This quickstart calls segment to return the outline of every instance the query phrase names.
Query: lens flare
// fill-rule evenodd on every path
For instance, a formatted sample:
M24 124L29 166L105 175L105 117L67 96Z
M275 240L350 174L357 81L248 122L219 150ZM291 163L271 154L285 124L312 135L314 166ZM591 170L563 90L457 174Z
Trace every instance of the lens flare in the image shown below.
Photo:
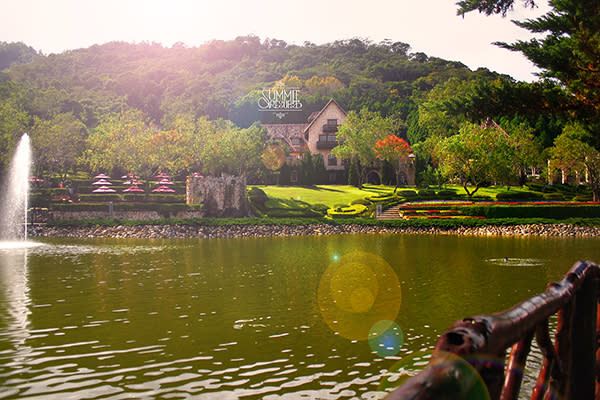
M383 320L374 324L370 329L368 342L372 350L382 357L393 356L399 352L404 342L404 336L400 327L395 321Z
M280 169L283 165L285 161L285 153L283 149L279 146L274 144L266 147L263 152L261 157L262 161L266 168L274 171Z
M394 321L398 314L401 303L401 288L397 276L389 264L379 256L364 252L352 252L334 259L322 276L318 291L319 308L324 319L330 328L338 334L350 340L367 340L372 328L382 321Z

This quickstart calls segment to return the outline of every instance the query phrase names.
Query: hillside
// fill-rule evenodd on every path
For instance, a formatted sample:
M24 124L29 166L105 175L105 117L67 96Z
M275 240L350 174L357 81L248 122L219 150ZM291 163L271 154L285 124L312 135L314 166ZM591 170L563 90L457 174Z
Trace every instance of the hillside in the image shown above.
M288 117L302 121L332 96L348 111L366 106L387 115L396 114L405 120L413 105L412 96L429 90L452 77L466 79L475 74L461 63L430 57L422 53L411 53L409 44L388 42L374 43L359 39L342 40L318 46L306 42L303 46L290 45L278 40L261 40L253 35L229 41L213 41L202 46L190 48L177 44L169 49L154 43L133 44L114 42L48 56L37 57L27 64L15 65L8 70L9 79L36 91L35 96L48 108L56 108L60 112L73 112L80 116L89 127L94 125L96 117L104 112L118 110L124 105L142 110L156 123L175 113L191 112L197 116L208 115L211 119L224 118L244 127L265 117L256 110L257 93L252 90L271 86L275 82L283 79L302 88L303 113ZM43 114L49 110L32 110L34 114ZM478 75L493 75L481 70Z

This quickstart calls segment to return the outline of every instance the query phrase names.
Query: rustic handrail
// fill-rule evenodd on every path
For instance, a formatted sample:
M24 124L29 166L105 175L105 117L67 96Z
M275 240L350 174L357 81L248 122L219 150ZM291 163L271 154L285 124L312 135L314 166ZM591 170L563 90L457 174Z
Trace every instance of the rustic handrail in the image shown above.
M573 266L560 282L549 284L545 292L535 296L503 312L466 318L455 323L438 339L432 358L426 369L389 394L385 399L392 400L467 399L480 385L487 391L490 399L510 400L518 398L525 362L534 336L544 357L542 366L530 399L600 400L599 378L600 364L600 349L597 336L600 329L599 297L600 267L591 261L579 262ZM558 319L554 343L549 335L548 318L558 313ZM506 350L511 347L509 359L505 364Z

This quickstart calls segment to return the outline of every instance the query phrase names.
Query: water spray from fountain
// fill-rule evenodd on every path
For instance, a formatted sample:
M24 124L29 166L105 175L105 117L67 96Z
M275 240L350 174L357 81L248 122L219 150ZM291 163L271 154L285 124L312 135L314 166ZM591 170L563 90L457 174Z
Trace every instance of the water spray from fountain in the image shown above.
M21 138L15 152L8 171L7 178L2 187L3 191L2 200L0 204L0 240L27 240L27 217L29 186L29 182L32 160L32 154L29 135L25 132Z

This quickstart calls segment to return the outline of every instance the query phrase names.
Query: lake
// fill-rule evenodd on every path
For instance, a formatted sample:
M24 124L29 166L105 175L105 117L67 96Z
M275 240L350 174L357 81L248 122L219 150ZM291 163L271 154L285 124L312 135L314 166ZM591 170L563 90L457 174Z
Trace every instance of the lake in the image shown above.
M402 375L414 373L425 365L435 341L453 322L464 317L500 311L542 291L550 281L560 280L577 259L600 260L600 238L464 237L449 235L384 235L296 236L292 238L153 240L39 240L32 246L12 248L0 244L0 398L70 399L183 398L206 399L262 398L267 399L296 399L381 398Z

